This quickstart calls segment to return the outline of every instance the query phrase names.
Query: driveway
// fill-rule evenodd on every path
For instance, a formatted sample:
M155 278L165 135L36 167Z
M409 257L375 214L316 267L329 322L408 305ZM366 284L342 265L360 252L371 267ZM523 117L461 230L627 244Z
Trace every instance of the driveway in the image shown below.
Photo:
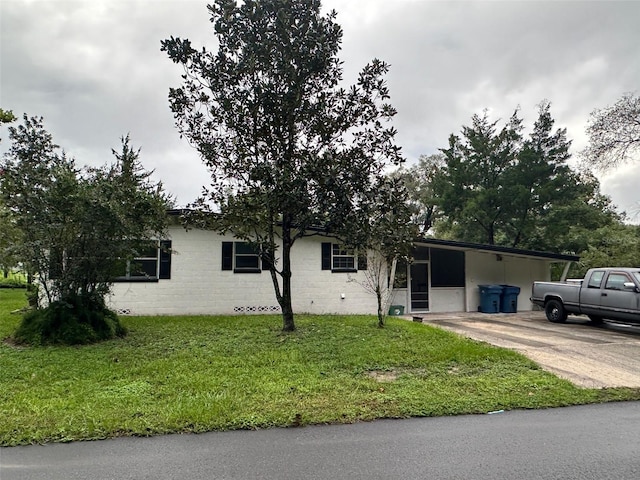
M579 386L591 388L618 387L640 388L640 327L605 322L603 326L592 326L586 317L570 316L565 324L555 324L547 321L543 312L520 312L516 314L487 314L471 312L469 313L433 314L422 315L423 323L440 327L477 340L518 351L539 364L542 368L570 381Z

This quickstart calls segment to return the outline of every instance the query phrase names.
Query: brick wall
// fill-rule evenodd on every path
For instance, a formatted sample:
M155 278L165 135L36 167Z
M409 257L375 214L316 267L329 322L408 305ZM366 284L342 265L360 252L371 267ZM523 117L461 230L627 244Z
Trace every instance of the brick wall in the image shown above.
M182 227L172 226L169 231L169 237L172 241L171 279L154 282L128 282L116 283L108 300L109 305L121 313L135 315L223 314L267 313L280 312L269 271L259 273L236 273L222 270L222 242L235 240L230 236L222 236L214 232L198 230L185 231ZM376 298L365 291L363 287L351 279L363 281L363 273L336 273L321 269L321 237L311 237L297 240L292 250L292 287L294 311L298 313L315 313L376 314Z

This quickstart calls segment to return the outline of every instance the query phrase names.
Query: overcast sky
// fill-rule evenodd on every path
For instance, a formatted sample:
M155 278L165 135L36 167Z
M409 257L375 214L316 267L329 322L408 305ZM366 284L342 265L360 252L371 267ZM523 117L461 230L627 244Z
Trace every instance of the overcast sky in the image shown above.
M345 63L345 82L354 83L357 72L374 57L392 64L388 80L393 105L397 108L397 140L409 162L447 146L448 137L470 123L471 116L487 108L493 120L507 119L519 105L527 128L534 122L540 100L549 99L557 127L566 127L573 142L573 157L586 145L585 127L591 110L611 105L625 92L640 92L640 1L600 2L369 0L324 0L324 9L335 9L344 32L341 58ZM78 163L97 165L112 161L111 148L120 148L120 137L130 132L133 145L141 148L141 160L182 206L194 200L209 177L196 152L177 134L166 96L170 87L179 85L181 69L160 50L160 41L173 35L189 39L197 46L216 46L205 0L1 0L0 108L44 117L45 127ZM601 177L602 189L622 211L637 212L640 207L640 161ZM8 147L6 127L1 149Z

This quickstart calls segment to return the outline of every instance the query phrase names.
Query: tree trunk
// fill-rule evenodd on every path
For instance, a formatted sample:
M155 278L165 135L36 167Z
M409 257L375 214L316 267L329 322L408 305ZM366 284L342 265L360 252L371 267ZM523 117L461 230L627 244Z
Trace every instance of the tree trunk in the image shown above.
M288 332L295 331L294 315L292 305L291 282L291 267L290 254L292 245L290 221L284 220L282 236L283 242L282 259L283 263L282 274L282 294L280 300L280 305L282 310L283 322L283 331Z
M384 325L384 315L383 306L382 293L379 286L376 289L377 302L378 306L378 327L383 329Z

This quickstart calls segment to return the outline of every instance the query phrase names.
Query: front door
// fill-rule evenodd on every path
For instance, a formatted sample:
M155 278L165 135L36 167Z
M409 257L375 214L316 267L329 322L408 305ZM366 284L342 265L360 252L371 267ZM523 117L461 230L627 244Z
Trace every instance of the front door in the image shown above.
M412 312L429 311L429 288L428 263L413 263L410 267L410 285L411 307Z

